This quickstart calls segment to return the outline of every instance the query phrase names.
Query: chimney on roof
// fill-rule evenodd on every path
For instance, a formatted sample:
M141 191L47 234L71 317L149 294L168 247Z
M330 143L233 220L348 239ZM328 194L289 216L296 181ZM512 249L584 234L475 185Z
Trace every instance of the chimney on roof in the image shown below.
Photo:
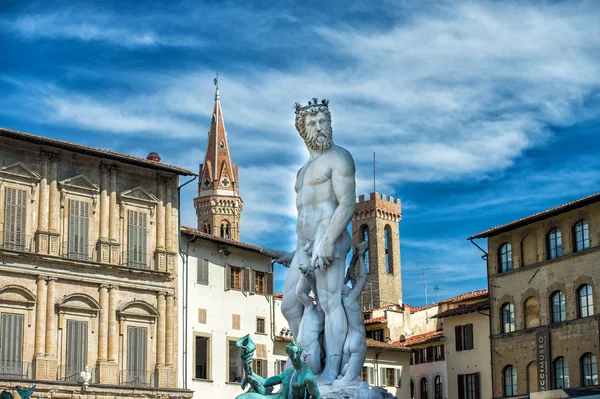
M161 160L161 158L158 153L154 152L150 152L146 158L148 160L156 162L160 162Z

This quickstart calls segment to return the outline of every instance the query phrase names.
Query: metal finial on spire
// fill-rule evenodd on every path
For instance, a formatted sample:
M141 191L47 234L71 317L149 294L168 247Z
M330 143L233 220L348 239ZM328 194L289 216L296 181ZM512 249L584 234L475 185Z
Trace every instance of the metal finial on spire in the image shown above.
M218 90L218 80L219 74L217 71L216 76L214 79L214 84L217 88Z

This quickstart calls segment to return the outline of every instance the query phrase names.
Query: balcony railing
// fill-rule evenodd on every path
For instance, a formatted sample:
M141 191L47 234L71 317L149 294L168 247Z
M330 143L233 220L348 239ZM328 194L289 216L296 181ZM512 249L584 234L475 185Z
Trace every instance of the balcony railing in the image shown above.
M25 235L15 238L13 234L7 234L2 230L0 230L0 248L10 250L24 252L32 252L34 248L34 237Z
M26 362L21 362L9 361L0 359L0 379L9 380L33 379L32 367L32 363Z
M69 245L69 242L63 242L61 245L61 256L67 258L75 260L90 261L95 261L98 259L96 246L94 245L83 246Z
M121 265L133 268L142 269L156 270L155 253L152 252L148 253L139 253L141 252L134 253L127 251L123 251L121 254Z
M155 371L136 370L123 370L120 374L120 378L119 385L138 387L157 387L157 380Z
M60 365L58 368L58 374L57 378L59 381L63 381L71 383L80 384L84 381L83 380L80 375L84 368L78 365L74 366L70 365ZM94 384L98 383L97 372L96 368L93 367L88 370L91 375L91 379L89 384Z

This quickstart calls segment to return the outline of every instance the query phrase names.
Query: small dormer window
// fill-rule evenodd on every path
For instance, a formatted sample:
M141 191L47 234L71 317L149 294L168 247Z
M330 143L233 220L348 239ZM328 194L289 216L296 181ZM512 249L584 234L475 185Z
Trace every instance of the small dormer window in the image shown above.
M224 141L221 141L220 144L220 149L224 149L225 145L224 146Z

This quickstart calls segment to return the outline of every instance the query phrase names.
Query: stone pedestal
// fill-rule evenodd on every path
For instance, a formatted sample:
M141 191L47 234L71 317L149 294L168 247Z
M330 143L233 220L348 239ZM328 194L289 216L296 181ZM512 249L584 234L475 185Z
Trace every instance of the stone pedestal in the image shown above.
M155 255L156 270L165 272L174 273L175 271L177 259L177 254L172 252L166 251L168 250L157 249Z
M102 384L106 384L117 385L119 382L119 367L117 363L112 361L97 361L98 383Z
M98 261L102 263L111 263L110 260L111 259L110 254L110 243L108 240L104 240L100 239L97 245Z
M170 366L162 366L158 365L156 368L157 380L158 388L175 388L176 381L176 377L172 367Z
M42 254L47 254L57 256L59 255L59 242L60 234L56 233L44 231L37 231L36 234L36 245L35 252Z
M56 358L57 357L38 355L34 355L34 373L35 379L40 380L44 380L55 381L57 378L57 370L58 362Z
M333 385L319 385L320 395L322 399L398 399L383 388L377 387L370 388L366 382L358 381L346 384L342 384L338 381L335 381Z

